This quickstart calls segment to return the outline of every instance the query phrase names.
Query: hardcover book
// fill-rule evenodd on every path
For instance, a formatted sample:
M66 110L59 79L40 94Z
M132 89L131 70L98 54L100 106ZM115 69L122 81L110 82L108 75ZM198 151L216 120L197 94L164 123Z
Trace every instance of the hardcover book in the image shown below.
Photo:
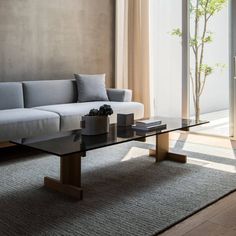
M152 131L156 131L157 129L157 131L161 130L166 129L167 125L165 124L158 124L160 125L155 125L146 127L137 125L133 125L132 127L134 130L148 132Z
M149 127L157 125L159 125L163 122L160 120L148 119L146 120L141 120L136 122L136 126Z

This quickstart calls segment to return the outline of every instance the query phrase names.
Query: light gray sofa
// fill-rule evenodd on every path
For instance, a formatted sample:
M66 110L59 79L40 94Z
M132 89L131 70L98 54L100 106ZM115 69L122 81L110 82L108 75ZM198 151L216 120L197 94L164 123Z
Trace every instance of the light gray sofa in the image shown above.
M134 113L135 119L143 118L144 109L143 104L131 101L132 97L132 92L129 90L107 89L109 101L100 101L81 103L77 103L77 87L75 80L52 80L48 81L6 82L0 83L0 141L6 141L14 139L29 138L51 134L53 134L75 130L80 128L80 123L81 117L89 112L93 108L98 108L104 104L110 104L115 113L111 116L111 123L116 123L116 113Z

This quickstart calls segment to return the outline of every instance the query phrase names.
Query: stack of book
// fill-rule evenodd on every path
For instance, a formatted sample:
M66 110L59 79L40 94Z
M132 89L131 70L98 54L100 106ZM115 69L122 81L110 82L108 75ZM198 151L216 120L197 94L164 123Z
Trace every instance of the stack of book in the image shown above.
M147 132L154 131L160 131L164 129L166 129L166 124L162 124L162 121L160 120L148 119L150 120L143 120L137 121L135 125L132 126L134 130Z

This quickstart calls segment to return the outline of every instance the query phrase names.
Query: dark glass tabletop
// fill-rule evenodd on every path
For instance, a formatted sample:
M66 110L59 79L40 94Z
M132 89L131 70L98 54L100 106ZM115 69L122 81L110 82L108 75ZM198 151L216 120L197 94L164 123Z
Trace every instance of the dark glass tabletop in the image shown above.
M162 121L162 124L166 124L168 126L161 131L152 131L150 132L136 131L131 127L120 127L115 124L111 124L109 133L101 135L89 136L81 135L81 130L76 130L69 134L58 138L45 137L45 140L29 143L30 142L25 143L15 142L14 143L36 149L55 155L62 156L74 153L83 153L87 151L108 146L126 142L134 140L138 140L147 137L154 136L160 134L192 127L208 123L208 121L202 121L196 122L195 120L176 118L156 117L151 118L154 119L158 119Z

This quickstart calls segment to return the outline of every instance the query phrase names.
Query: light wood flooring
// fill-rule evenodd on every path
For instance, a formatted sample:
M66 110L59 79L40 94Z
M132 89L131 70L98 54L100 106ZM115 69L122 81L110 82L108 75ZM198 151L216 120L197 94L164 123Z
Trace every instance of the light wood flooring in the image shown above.
M221 200L190 217L161 234L161 236L236 236L236 191ZM232 150L236 147L236 142L229 139L220 138L216 138L191 134L182 134L174 133L172 136L172 141L180 139L193 143L198 144L202 144L210 146L219 148L220 147L225 148L225 150Z
M196 214L159 235L164 236L236 236L236 193L233 193L214 204L208 207Z

